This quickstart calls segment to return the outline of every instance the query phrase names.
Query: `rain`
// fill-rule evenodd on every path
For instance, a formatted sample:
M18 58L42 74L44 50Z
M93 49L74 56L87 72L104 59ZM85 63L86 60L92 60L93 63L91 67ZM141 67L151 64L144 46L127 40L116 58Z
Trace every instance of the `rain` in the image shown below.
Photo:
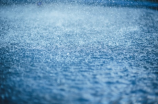
M158 1L134 0L0 0L0 104L157 104L158 102Z

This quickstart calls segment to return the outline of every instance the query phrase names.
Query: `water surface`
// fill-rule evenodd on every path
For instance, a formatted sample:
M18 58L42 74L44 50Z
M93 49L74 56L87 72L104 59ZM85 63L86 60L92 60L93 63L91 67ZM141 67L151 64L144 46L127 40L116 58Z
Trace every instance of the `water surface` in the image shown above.
M53 4L46 4L40 7L34 4L20 5L0 6L0 80L1 78L0 87L0 103L5 104L23 104L27 103L32 104L97 104L125 103L136 103L149 104L158 103L158 17L158 12L154 10L137 8L112 7L108 7L88 5L55 3Z

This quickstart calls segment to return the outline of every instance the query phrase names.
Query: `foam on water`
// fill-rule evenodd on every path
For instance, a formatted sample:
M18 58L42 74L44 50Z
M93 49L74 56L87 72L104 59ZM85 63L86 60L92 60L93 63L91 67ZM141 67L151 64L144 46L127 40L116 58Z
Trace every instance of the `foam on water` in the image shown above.
M17 103L21 104L26 102L39 104L48 103L60 103L78 104L82 103L89 104L125 103L153 103L158 102L158 84L157 80L158 56L158 12L152 10L133 8L126 8L106 7L85 5L69 4L56 3L52 4L46 4L41 7L32 4L26 5L20 5L0 6L0 70L1 85L0 83L0 100L2 103Z

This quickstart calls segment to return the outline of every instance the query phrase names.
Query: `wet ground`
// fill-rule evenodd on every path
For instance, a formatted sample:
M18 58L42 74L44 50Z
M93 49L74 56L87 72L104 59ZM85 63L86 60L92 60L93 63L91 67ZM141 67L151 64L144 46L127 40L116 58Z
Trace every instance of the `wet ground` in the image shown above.
M23 5L0 6L0 85L0 104L24 104L26 103L31 104L113 104L118 103L125 104L129 103L156 104L158 103L158 17L158 11L142 8L108 7L88 5L84 5L55 3L56 4L46 4L41 7L33 4Z

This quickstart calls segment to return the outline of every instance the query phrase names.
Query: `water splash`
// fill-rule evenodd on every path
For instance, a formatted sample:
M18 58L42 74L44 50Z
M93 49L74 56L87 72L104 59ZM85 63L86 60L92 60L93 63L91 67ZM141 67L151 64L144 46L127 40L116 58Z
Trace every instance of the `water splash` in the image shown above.
M158 27L158 12L153 10L132 8L103 7L99 6L72 4L55 3L53 4L46 4L39 8L35 4L23 5L0 6L0 21L1 26L0 31L0 79L2 79L0 87L0 100L2 103L27 103L25 102L34 103L55 103L59 104L66 103L85 104L128 103L153 103L157 102L158 96L157 80L158 54L158 33L157 35Z

